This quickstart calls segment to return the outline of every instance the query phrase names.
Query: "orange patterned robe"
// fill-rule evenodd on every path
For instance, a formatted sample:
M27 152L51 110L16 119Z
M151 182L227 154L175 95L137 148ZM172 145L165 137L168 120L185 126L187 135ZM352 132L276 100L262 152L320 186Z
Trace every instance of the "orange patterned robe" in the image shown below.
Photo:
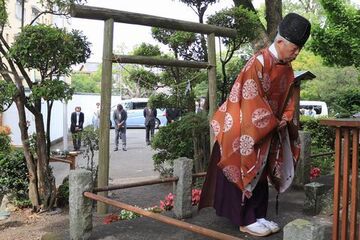
M300 148L297 131L298 121L294 116L295 104L299 95L298 89L294 87L294 77L292 68L290 64L280 64L268 49L264 49L250 59L237 78L227 99L214 115L211 125L214 131L215 139L219 144L221 156L219 166L228 180L233 183L249 197L263 172L267 170L267 176L276 189L280 192L285 191L290 185L294 176L295 164L299 156ZM277 127L281 119L287 120L287 127L278 132ZM260 54L264 57L264 66L256 59Z

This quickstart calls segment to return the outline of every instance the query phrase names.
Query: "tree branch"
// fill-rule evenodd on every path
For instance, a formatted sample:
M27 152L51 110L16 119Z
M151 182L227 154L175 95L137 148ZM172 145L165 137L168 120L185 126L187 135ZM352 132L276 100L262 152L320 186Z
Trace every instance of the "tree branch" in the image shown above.
M29 25L33 25L36 21L41 15L50 14L60 16L65 16L66 18L70 18L64 13L57 13L53 11L44 11L40 13L29 23Z
M19 61L15 59L17 65L19 70L24 78L28 86L31 88L33 84L31 80L20 61ZM3 45L5 46L6 50L4 49L3 48L4 52L2 51L3 56L6 58L9 63L14 64L12 60L8 57L6 52L8 52L10 48L9 44L6 41L2 35L0 35L0 39ZM14 73L12 72L12 74L16 74ZM16 73L17 75L17 72Z

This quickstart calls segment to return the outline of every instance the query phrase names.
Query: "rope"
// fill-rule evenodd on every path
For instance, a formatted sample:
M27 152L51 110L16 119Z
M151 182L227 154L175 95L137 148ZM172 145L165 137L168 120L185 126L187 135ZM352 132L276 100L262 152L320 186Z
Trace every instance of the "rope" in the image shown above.
M177 84L171 85L174 87L178 87L182 85L186 85L189 81L191 83L193 81L199 76L200 76L201 72L200 70L195 76L190 79L186 80L188 81L181 82ZM126 71L129 73L131 72L123 66L122 63L119 62L118 59L116 61L120 66L121 67ZM149 86L151 85L146 82L144 82L141 78L140 81L142 81L144 83L149 85ZM162 86L158 86L160 87L164 87L164 85Z

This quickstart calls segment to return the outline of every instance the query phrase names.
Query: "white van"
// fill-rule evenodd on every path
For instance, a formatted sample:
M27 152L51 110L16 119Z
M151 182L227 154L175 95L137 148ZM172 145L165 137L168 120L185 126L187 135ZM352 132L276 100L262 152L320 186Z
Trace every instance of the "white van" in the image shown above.
M145 128L144 121L143 111L146 106L147 106L148 100L148 98L133 98L131 99L123 100L120 102L123 106L126 111L127 111L127 115L128 117L126 122L127 124L127 128ZM155 124L155 128L159 128L161 126L165 126L167 121L166 118L164 109L157 109L157 116ZM112 116L113 112L116 108L116 104L112 107L111 114L111 129L115 125Z
M311 109L313 109L315 114L313 116L316 117L327 117L328 115L328 108L326 103L322 101L314 101L300 100L300 107L299 105L300 113L303 115L307 115L311 116Z

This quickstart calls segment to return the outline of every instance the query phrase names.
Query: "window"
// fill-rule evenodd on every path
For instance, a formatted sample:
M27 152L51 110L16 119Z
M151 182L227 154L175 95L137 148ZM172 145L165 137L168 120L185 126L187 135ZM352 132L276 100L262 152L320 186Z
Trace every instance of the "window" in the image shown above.
M17 19L22 20L22 8L23 0L16 0L15 13L15 15Z
M147 106L147 102L134 102L133 105L133 109L143 109Z

